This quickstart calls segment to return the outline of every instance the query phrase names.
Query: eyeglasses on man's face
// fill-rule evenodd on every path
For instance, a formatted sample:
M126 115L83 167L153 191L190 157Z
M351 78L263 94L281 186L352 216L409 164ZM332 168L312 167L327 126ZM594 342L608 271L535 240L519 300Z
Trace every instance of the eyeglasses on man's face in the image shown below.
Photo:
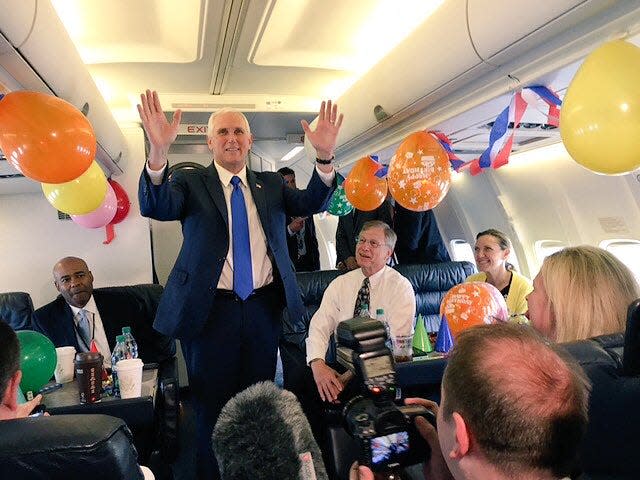
M366 242L371 248L376 249L385 244L381 243L376 240L370 240L365 238L359 237L356 240L357 245L364 245Z

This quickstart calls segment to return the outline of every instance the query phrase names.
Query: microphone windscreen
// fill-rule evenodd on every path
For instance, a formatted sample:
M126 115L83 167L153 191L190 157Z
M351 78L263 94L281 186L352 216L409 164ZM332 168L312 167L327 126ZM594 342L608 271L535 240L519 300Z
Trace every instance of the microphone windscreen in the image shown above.
M213 431L213 449L219 464L222 480L272 480L277 479L328 480L322 459L322 454L314 438L309 424L296 397L290 392L280 389L272 382L260 382L239 393L230 400L222 410Z

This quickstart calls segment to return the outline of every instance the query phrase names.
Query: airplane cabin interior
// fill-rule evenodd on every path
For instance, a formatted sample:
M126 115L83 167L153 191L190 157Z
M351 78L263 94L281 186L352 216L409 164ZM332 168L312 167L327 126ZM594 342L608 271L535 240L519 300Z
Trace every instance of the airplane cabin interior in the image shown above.
M640 3L633 1L599 0L324 0L154 0L95 2L76 0L0 0L0 207L0 247L5 275L0 278L0 292L28 292L33 311L58 296L50 271L57 260L70 255L83 258L90 267L96 288L148 284L166 285L183 242L183 228L179 221L160 221L142 217L137 189L150 147L136 107L145 89L156 90L169 122L182 111L177 137L167 153L169 172L209 167L213 158L206 141L209 115L225 107L245 113L254 139L247 159L250 170L273 173L286 166L294 170L298 188L305 188L315 169L315 152L299 121L316 126L320 101L332 99L345 117L335 147L335 170L346 179L363 157L372 156L379 166L391 169L400 145L414 131L440 132L452 165L447 194L432 207L442 241L452 262L468 262L458 271L441 273L460 280L479 270L473 251L477 233L491 228L504 232L513 244L508 260L527 279L536 278L546 257L566 247L589 245L613 253L640 282L640 112L640 53L634 52L625 70L594 72L578 93L577 78L593 51L618 41L640 49ZM95 167L118 184L130 205L120 222L87 228L51 203L46 184L28 177L9 151L2 151L2 119L13 116L2 108L9 96L25 90L63 99L88 120L95 136ZM339 216L324 211L313 216L322 272L321 287L299 280L308 309L317 309L328 282L337 276L336 232ZM192 478L193 453L182 444L175 464L153 469L157 478ZM571 102L595 112L569 145L569 128L563 129L563 108ZM612 134L599 148L594 162L603 168L588 168L569 151L586 153L588 137L600 128ZM635 467L610 470L593 460L595 475L575 478L637 478ZM601 344L607 360L629 365L631 348ZM617 169L606 163L626 149L637 160ZM179 390L186 393L189 384L184 360L179 362ZM120 425L106 423L98 428L123 435ZM640 379L632 375L625 377L638 390ZM156 291L135 293L157 301ZM614 460L619 467L628 460L622 453ZM635 405L611 400L620 410ZM438 286L439 300L451 286ZM343 479L344 468L336 461L334 468ZM182 429L192 428L193 418L182 422ZM47 120L35 111L33 124ZM437 304L428 314L439 320ZM418 306L432 302L426 296Z

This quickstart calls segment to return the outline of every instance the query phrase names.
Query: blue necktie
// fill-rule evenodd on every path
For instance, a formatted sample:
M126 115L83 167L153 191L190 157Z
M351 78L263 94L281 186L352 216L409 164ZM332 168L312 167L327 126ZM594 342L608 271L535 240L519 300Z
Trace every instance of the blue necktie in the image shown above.
M231 198L232 231L233 245L233 290L243 301L253 292L252 264L251 257L248 219L244 196L240 185L241 179L237 176L233 176L231 180L233 187Z

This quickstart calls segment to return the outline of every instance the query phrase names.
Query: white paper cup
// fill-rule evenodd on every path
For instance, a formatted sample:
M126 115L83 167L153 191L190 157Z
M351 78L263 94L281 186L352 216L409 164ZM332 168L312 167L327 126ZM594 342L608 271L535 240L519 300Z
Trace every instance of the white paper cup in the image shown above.
M56 348L57 361L54 373L55 379L57 383L67 383L72 381L74 377L74 359L76 351L73 346L65 346Z
M143 363L141 359L124 359L118 361L115 368L116 368L120 392L120 397L124 399L129 398L141 397L141 395Z

